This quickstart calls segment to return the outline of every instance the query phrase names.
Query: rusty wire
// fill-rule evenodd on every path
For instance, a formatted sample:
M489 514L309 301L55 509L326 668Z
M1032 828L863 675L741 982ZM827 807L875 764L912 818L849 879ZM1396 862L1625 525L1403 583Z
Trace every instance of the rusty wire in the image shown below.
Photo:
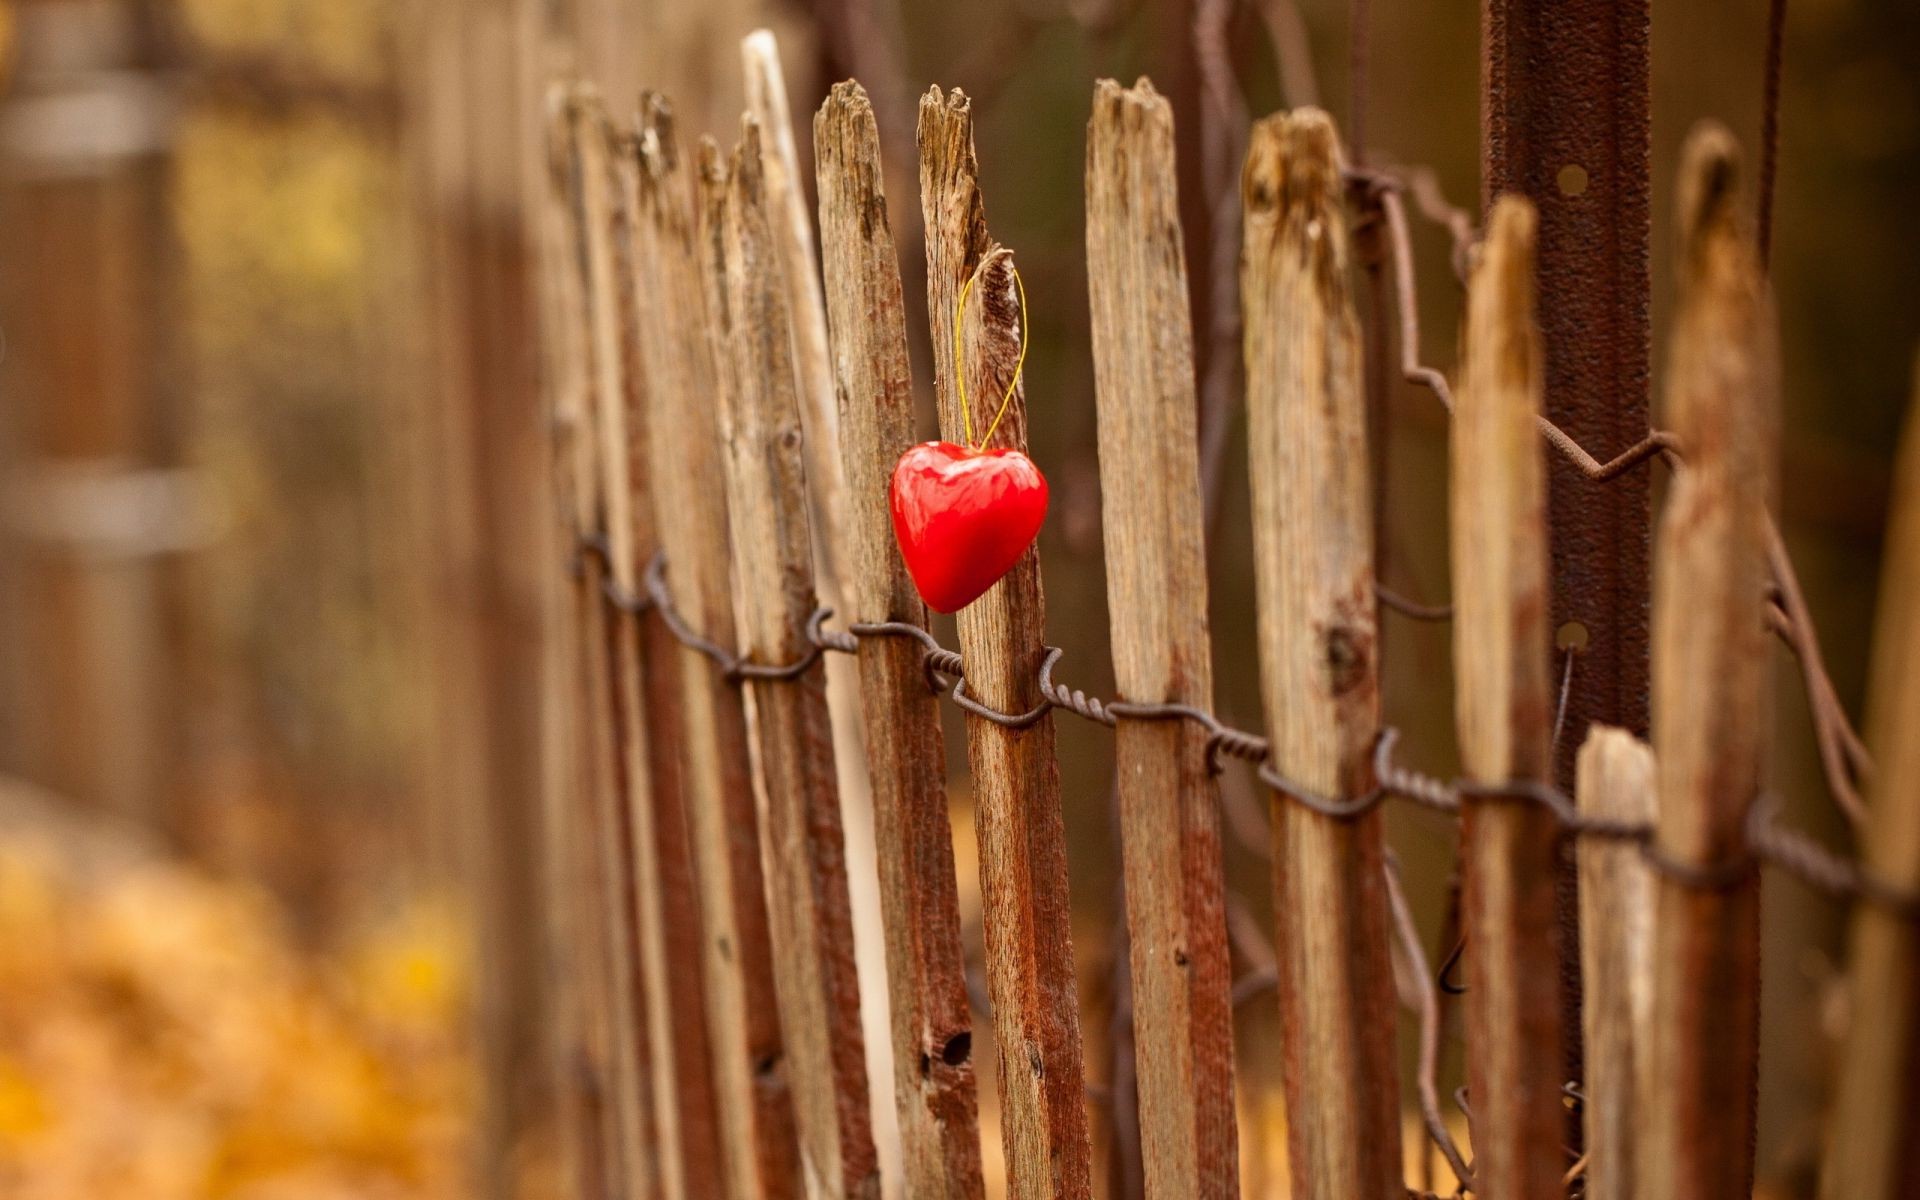
M675 640L710 660L730 684L795 681L818 665L825 652L855 654L863 639L886 637L918 641L930 687L978 718L1012 729L1030 728L1058 709L1111 728L1124 720L1175 720L1195 723L1205 732L1208 767L1218 772L1223 755L1253 764L1259 779L1277 795L1336 820L1354 820L1395 799L1456 816L1466 801L1532 804L1549 812L1567 838L1591 837L1635 844L1657 872L1683 886L1717 891L1744 881L1761 865L1772 865L1831 898L1869 904L1902 919L1920 921L1920 896L1885 882L1801 832L1774 824L1774 803L1764 798L1752 806L1744 848L1722 863L1701 865L1676 861L1659 851L1653 825L1596 818L1579 813L1568 796L1546 782L1523 780L1494 784L1448 781L1396 764L1397 729L1382 728L1372 756L1373 785L1353 797L1328 797L1281 775L1272 764L1266 737L1230 726L1205 709L1185 704L1106 700L1054 679L1064 651L1047 646L1035 680L1041 700L1026 712L1000 712L966 692L963 655L946 647L920 626L905 622L851 623L844 631L826 628L832 610L816 607L803 626L807 650L789 663L754 663L693 629L675 609L667 584L665 554L657 552L645 570L645 599L602 588L607 603L628 614L658 616ZM589 556L605 560L610 552L604 538L587 537L576 543L576 566Z

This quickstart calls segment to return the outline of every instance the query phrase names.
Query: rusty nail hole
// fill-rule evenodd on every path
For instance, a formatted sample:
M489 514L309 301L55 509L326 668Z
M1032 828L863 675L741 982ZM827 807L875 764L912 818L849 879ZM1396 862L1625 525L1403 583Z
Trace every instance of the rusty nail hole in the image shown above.
M1570 164L1561 168L1556 177L1556 181L1559 191L1564 195L1570 197L1578 196L1586 192L1589 182L1588 172L1578 164Z
M1569 621L1560 626L1556 634L1555 641L1556 648L1563 650L1584 651L1589 644L1590 636L1588 629L1583 623L1576 621Z
M778 1068L780 1057L776 1054L762 1056L755 1064L754 1071L756 1078L764 1080L774 1076Z
M730 939L723 937L717 940L717 949L722 959L729 962L732 962L732 951Z
M1185 968L1189 963L1189 955L1182 949L1174 949L1173 958L1176 965Z

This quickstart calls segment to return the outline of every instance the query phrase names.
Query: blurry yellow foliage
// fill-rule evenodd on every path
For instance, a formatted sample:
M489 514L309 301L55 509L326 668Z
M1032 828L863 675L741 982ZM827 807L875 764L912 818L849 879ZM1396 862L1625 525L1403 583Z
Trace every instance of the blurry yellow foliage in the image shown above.
M84 872L49 844L15 839L0 844L0 1194L18 1200L348 1200L451 1200L473 1194L468 1172L478 1083L466 1036L467 954L458 914L443 903L419 903L351 938L337 955L301 952L264 894L161 862L136 860Z

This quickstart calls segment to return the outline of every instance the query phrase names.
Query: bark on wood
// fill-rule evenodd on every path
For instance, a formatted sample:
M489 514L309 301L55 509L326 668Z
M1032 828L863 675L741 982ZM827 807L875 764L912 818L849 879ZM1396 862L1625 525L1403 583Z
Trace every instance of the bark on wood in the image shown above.
M988 985L999 1052L999 1077L1010 1192L1014 1200L1083 1200L1091 1189L1080 1036L1053 720L1050 714L1025 729L1011 729L969 715L968 738L978 812ZM974 277L964 332L973 396L999 396L1010 380L1020 337L1010 251L996 245L988 231L978 183L969 102L959 90L944 96L936 87L921 99L918 134L937 403L942 436L961 441L963 425L954 383L953 328L959 292ZM1041 701L1036 674L1044 654L1044 607L1037 551L1031 550L1010 573L957 617L970 694L1001 712L1027 712ZM1026 429L1024 398L1018 386L991 445L1025 448Z
M593 829L608 957L609 1106L620 1165L615 1178L619 1196L640 1197L657 1195L657 1148L648 1078L653 1059L643 1025L644 988L638 969L641 939L631 822L634 805L647 803L645 774L630 771L628 735L644 737L644 731L623 720L620 691L627 643L610 620L601 593L609 568L618 573L620 559L631 561L630 494L624 484L624 419L627 402L625 362L618 298L620 274L613 247L613 199L616 193L607 117L596 96L582 92L571 104L574 203L587 332L588 389L580 434L581 533L606 537L610 552L605 563L594 557L586 565L579 600L586 686L586 726L592 760Z
M919 644L899 638L866 638L857 650L877 841L890 996L894 1091L903 1143L906 1195L937 1200L977 1200L983 1193L978 1137L976 1088L938 700L925 685ZM913 402L900 271L887 218L877 129L867 96L856 82L837 84L815 119L815 146L833 370L847 488L846 607L850 622L905 622L925 627L928 616L894 544L888 509L890 475L897 458L913 441Z
M749 773L742 695L697 650L675 649L682 726L681 759L683 802L698 897L701 970L721 1152L718 1175L730 1200L775 1200L800 1194L793 1114L772 980L772 951L762 884L758 821ZM694 222L688 184L665 108L655 105L640 139L638 286L662 298L641 326L646 448L656 526L671 567L666 583L677 612L720 645L732 644L734 632L715 393L732 375L715 369L708 286L721 280L717 221ZM702 195L715 207L723 194L711 187Z
M1703 124L1688 140L1680 178L1681 280L1667 376L1666 414L1688 463L1675 477L1658 533L1653 621L1654 731L1659 799L1658 851L1666 860L1722 878L1685 881L1663 872L1659 883L1652 1087L1640 1130L1640 1195L1648 1200L1719 1200L1751 1193L1758 1022L1758 876L1744 869L1746 820L1760 783L1768 712L1766 627L1760 618L1768 581L1765 522L1773 472L1777 376L1772 307L1750 235L1737 211L1735 145L1723 128Z
M1493 208L1482 256L1470 282L1462 380L1451 432L1453 625L1458 735L1465 778L1482 785L1551 780L1543 451L1534 425L1542 400L1542 355L1533 316L1534 211L1525 199L1504 196ZM1537 805L1507 797L1481 796L1464 802L1464 929L1467 941L1467 1045L1477 1188L1485 1196L1521 1199L1562 1195L1561 1016L1555 892L1557 824Z
M823 668L818 664L795 680L746 682L750 756L764 835L762 847L773 933L775 980L800 1136L802 1165L809 1195L878 1198L881 1183L871 1129L844 851ZM736 623L742 655L757 663L789 663L809 651L805 627L816 605L799 410L794 381L787 303L769 219L758 123L748 117L726 181L725 240L727 319L723 329L734 377L733 387L722 390L721 425L733 560Z
M1822 1189L1824 1200L1885 1200L1920 1195L1920 1158L1913 1149L1920 1136L1920 925L1864 904L1854 917L1850 982L1852 1006L1851 1026L1843 1055ZM1867 869L1876 878L1910 895L1920 893L1920 735L1920 573L1920 366L1916 364L1916 392L1896 470L1869 695L1869 736L1875 763L1868 834L1863 844Z
M1172 109L1145 79L1128 91L1105 79L1095 89L1086 165L1088 262L1109 606L1116 682L1123 701L1212 705L1203 514L1199 486L1192 334L1176 192ZM1117 729L1117 778L1131 962L1142 1150L1147 1195L1222 1198L1237 1195L1237 1151L1232 1064L1231 971L1226 932L1216 786L1207 763L1207 733L1194 723L1120 719Z
M1267 117L1254 128L1243 178L1244 246L1242 281L1262 690L1276 771L1321 795L1352 798L1371 787L1369 757L1378 724L1377 635L1362 350L1351 285L1352 251L1341 196L1339 150L1332 122L1319 110ZM1397 1197L1403 1194L1393 1028L1395 997L1389 951L1380 814L1343 822L1277 797L1273 806L1276 926L1291 1163L1296 1194L1305 1197Z
M1589 1200L1630 1200L1635 1194L1637 1145L1634 1128L1648 1070L1652 998L1653 874L1638 846L1587 837L1578 846L1585 1063L1584 1144L1589 1160L1584 1179ZM1593 725L1578 755L1576 801L1583 817L1649 825L1655 816L1654 761L1650 748L1623 729Z

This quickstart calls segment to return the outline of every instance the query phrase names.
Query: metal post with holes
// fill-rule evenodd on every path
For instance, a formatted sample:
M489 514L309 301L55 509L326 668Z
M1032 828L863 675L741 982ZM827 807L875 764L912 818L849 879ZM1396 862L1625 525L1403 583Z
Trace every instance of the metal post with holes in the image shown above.
M1482 97L1483 203L1504 192L1524 193L1539 209L1538 312L1545 348L1547 416L1602 462L1645 437L1649 420L1649 0L1483 0ZM1575 757L1590 722L1601 721L1644 735L1648 726L1649 468L1639 466L1604 482L1590 479L1559 455L1550 455L1551 618L1558 648L1578 647L1554 763L1556 785L1571 789ZM1567 1031L1580 1029L1576 906L1570 874L1561 887ZM1568 1078L1581 1078L1578 1037L1568 1037Z

